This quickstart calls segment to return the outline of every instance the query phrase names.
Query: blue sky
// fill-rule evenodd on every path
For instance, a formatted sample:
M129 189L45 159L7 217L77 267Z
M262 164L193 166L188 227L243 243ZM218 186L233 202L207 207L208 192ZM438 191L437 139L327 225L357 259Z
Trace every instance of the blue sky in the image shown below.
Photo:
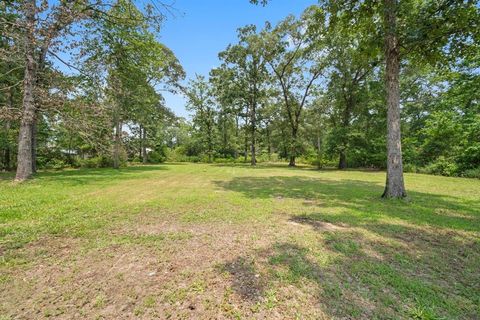
M299 15L308 6L318 2L314 0L271 0L266 7L251 5L248 0L176 0L173 6L176 10L175 17L170 16L166 22L160 35L160 40L174 52L187 73L187 78L194 77L195 73L207 75L210 69L219 65L218 53L226 48L227 44L236 42L236 29L249 24L255 24L259 27L263 26L266 20L274 24L290 14ZM187 117L188 113L185 109L185 101L183 96L164 93L167 104L177 115Z

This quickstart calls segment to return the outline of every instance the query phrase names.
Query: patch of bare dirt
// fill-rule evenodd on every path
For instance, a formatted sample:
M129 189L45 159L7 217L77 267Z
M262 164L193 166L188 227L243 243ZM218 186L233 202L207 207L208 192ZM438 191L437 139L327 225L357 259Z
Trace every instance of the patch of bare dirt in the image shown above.
M22 249L30 261L27 265L10 270L9 280L1 284L0 303L0 314L17 319L41 319L45 318L66 319L153 319L157 318L186 319L228 319L240 314L253 318L283 319L292 311L262 307L268 300L266 293L265 270L258 270L254 260L242 261L238 257L248 257L255 251L271 246L278 236L278 229L221 223L186 224L157 220L151 217L142 217L137 224L125 225L111 231L99 246L92 245L91 240L68 238L44 238ZM160 243L124 243L108 242L109 237L137 237L165 235Z

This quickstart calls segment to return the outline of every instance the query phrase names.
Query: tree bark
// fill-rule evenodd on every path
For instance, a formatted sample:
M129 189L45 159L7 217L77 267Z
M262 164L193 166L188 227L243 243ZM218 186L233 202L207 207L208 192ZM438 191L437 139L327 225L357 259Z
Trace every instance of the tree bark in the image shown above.
M397 8L397 0L384 0L385 9L384 14L384 21L386 28L385 50L386 62L386 82L387 104L387 172L385 189L382 197L389 198L401 198L406 197L406 193L404 183L401 144L400 111L400 98L399 85L400 63L400 56L397 32L397 18L396 14Z
M239 120L237 114L235 117L235 144L234 159L237 159L238 157L238 153L239 153L238 149L238 145L239 141L238 142L239 134Z
M15 181L23 181L31 177L33 172L32 161L32 127L35 117L35 111L34 90L36 79L35 46L35 24L36 0L31 0L25 3L25 13L27 25L25 31L25 66L23 102L23 112L19 130L17 164L17 168Z
M244 162L247 162L248 156L248 122L247 117L245 117L245 129L244 146Z
M338 169L343 170L347 168L346 153L344 149L341 149L339 153L339 160Z
M142 131L142 127L143 126L139 125L139 159L143 159L143 140Z
M297 128L292 128L292 132L291 149L289 160L289 166L291 167L295 167L296 165L296 152L297 134Z

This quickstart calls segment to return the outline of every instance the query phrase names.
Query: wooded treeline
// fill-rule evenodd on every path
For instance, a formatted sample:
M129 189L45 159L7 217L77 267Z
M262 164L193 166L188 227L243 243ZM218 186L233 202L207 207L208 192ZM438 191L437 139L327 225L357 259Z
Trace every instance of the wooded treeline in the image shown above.
M204 156L204 161L217 157L221 161L240 157L254 165L258 159L267 160L286 159L292 167L298 161L339 168L385 168L403 154L404 170L409 171L480 177L479 38L479 11L477 2L439 1L336 1L331 3L326 2L307 8L300 18L289 16L275 26L268 23L260 29L252 25L238 29L238 42L227 47L219 56L223 64L210 72L210 78L197 77L189 86L190 107L193 112L193 136L180 152L193 157ZM197 94L198 88L211 93L202 96ZM400 123L403 144L400 150ZM387 139L392 149L387 152Z
M158 162L164 161L249 162L286 160L291 167L300 162L322 167L355 168L387 168L393 197L404 196L402 170L480 178L480 92L479 1L429 1L415 0L323 1L306 9L300 17L289 16L274 26L267 22L261 27L248 25L238 29L238 40L219 53L221 65L211 70L209 77L195 76L183 87L184 72L174 53L157 39L168 6L158 2L149 2L145 8L130 0L18 1L9 0L0 4L0 170L17 170L17 181L27 179L39 168L120 166L127 161ZM161 93L165 90L185 95L192 117L191 121L176 116L166 105Z
M38 168L60 168L66 166L113 166L117 168L124 162L135 157L147 162L147 141L163 135L164 127L176 121L175 115L165 106L161 91L166 90L174 92L179 89L179 81L185 77L185 73L172 51L157 40L167 6L161 3L151 2L141 9L131 0L106 1L46 1L26 0L22 1L4 1L0 7L1 49L0 70L0 101L1 107L0 168L4 170L16 169L16 180L21 181L30 177Z

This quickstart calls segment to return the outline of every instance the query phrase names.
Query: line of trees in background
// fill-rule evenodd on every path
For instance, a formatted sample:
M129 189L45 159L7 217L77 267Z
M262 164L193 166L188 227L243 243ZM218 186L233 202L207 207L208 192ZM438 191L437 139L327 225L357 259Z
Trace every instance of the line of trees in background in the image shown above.
M238 30L238 42L227 46L219 55L221 65L211 70L209 77L195 76L184 88L179 84L186 75L174 54L157 37L163 18L161 3L153 2L141 10L131 0L105 1L80 0L38 4L35 0L1 2L0 11L0 170L17 170L16 180L26 180L39 168L120 166L127 161L156 162L169 161L246 162L254 165L260 161L286 161L291 167L301 162L321 167L388 169L386 196L404 197L402 170L480 178L480 86L479 5L477 1L419 1L413 0L323 1L306 9L300 17L289 16L274 26L267 22L262 29L250 24ZM167 108L161 93L165 90L185 94L192 117L189 121L177 116Z
M129 159L138 158L147 163L148 149L152 140L163 135L164 127L171 124L176 117L165 105L161 92L165 90L175 92L185 74L174 53L156 39L168 6L158 2L150 2L140 10L132 0L85 0L42 2L35 0L3 1L0 5L0 125L0 169L9 170L16 168L16 181L22 181L31 177L38 168L60 168L66 166L112 166L116 168ZM150 156L155 159L155 152Z
M267 23L261 31L252 25L238 29L238 43L230 45L218 55L224 63L210 72L210 78L197 77L187 88L190 108L193 112L193 132L188 143L175 152L195 158L208 155L204 160L232 161L237 158L255 165L258 159L267 160L286 159L292 167L298 160L319 166L335 166L340 169L361 167L386 168L397 176L395 197L404 196L402 158L406 170L447 175L480 177L479 36L479 17L478 2L442 1L434 2L424 1L336 1L308 7L300 18L289 16L274 27ZM194 94L200 87L207 93L205 101ZM400 126L403 144L400 148Z

